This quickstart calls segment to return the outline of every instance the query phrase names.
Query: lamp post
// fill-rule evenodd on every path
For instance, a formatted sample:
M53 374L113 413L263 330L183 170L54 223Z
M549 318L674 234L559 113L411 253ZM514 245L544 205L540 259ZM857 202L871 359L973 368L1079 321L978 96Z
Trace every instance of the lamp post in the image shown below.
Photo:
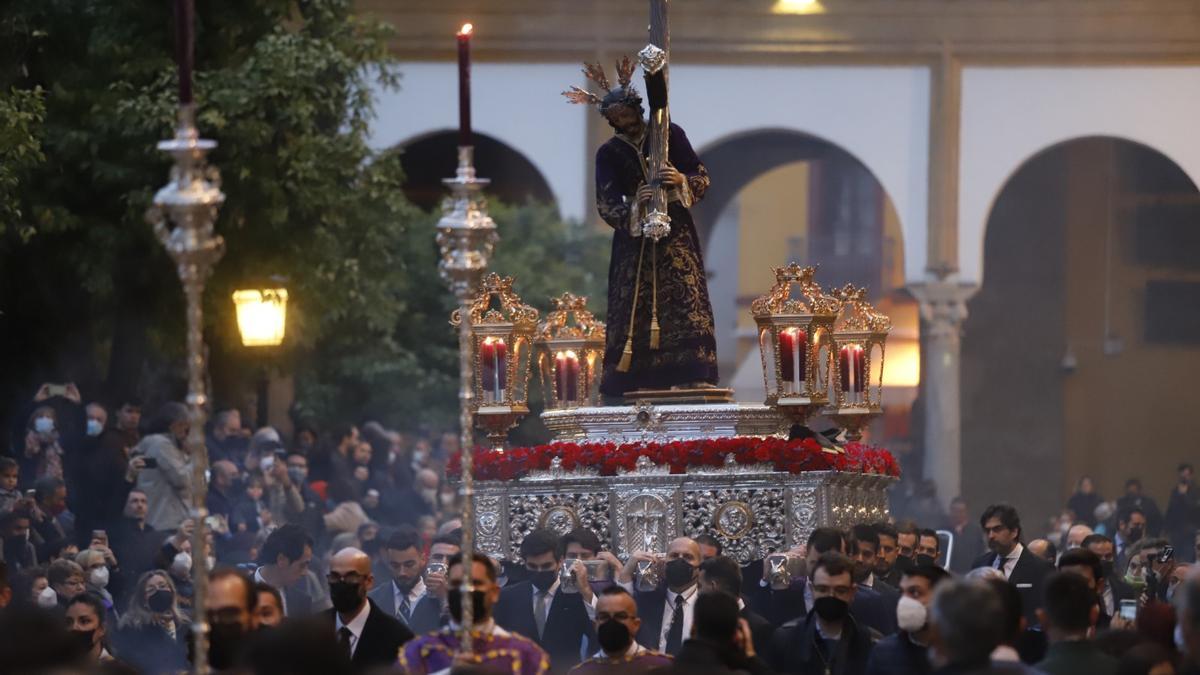
M212 230L218 208L224 201L217 170L207 165L205 157L216 145L215 141L200 139L194 121L194 104L186 103L180 105L175 137L159 142L157 147L175 158L169 182L157 192L145 217L176 264L186 300L188 392L186 397L190 428L185 444L192 461L191 492L191 518L194 524L192 544L194 604L193 631L195 672L204 675L208 672L208 626L205 606L208 571L206 549L206 472L208 461L204 435L207 399L205 388L205 350L203 342L203 292L212 268L224 253L224 240Z
M244 346L254 348L268 348L277 347L282 343L285 334L288 293L287 288L276 287L238 290L233 293L232 297L236 310L239 332ZM258 427L267 426L269 408L268 404L269 386L267 367L263 362L258 383L256 422Z

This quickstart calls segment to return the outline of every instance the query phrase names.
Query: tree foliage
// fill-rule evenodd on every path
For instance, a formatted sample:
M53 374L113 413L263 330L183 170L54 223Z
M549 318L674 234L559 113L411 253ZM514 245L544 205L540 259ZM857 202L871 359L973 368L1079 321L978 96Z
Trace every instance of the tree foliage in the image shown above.
M453 300L437 276L433 216L414 209L404 198L398 155L372 151L367 142L375 88L403 85L387 46L389 27L353 14L350 0L207 0L197 5L196 96L200 133L220 143L209 159L221 172L226 199L216 225L228 244L206 292L206 338L211 349L210 370L217 403L245 404L242 394L263 363L296 376L297 414L324 423L376 417L400 425L453 423L457 401L456 340L447 320ZM100 399L139 390L149 405L182 394L183 300L173 265L143 219L154 191L166 182L169 162L154 146L173 132L176 87L169 3L116 3L97 0L14 0L0 27L0 153L0 346L14 365L0 376L0 401L23 401L37 382L73 380ZM494 268L515 275L529 301L545 306L550 296L565 290L597 294L608 246L585 228L562 223L548 206L494 207L503 239ZM230 297L233 290L275 275L286 277L290 294L287 345L279 354L255 354L240 346Z

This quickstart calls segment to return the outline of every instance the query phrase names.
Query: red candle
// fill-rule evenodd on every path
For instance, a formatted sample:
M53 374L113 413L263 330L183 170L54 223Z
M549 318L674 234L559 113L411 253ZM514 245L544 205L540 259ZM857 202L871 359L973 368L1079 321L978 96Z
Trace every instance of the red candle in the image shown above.
M506 345L502 338L488 337L481 341L479 351L480 373L485 402L496 402L503 398L506 381Z
M470 39L473 28L472 24L468 23L463 25L457 35L459 90L459 108L460 118L459 139L458 146L463 147L473 145L471 124L470 89Z
M806 332L798 328L786 328L779 333L779 347L782 379L786 393L797 393L802 390L802 385L806 378L806 366L807 338Z
M862 347L858 345L848 345L841 348L839 362L839 373L842 391L847 394L860 394L864 389L866 377L865 360Z
M578 400L578 381L580 365L577 354L573 351L567 351L556 354L556 383L559 402L572 402Z
M194 41L193 31L194 15L194 0L175 0L174 5L176 58L178 67L179 91L179 104L186 105L193 103L192 80Z

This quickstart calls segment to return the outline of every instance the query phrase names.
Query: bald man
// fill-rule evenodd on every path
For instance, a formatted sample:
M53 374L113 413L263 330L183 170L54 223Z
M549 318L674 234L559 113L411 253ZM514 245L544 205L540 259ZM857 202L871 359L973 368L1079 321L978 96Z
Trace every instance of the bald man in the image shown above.
M1082 541L1094 533L1091 527L1085 524L1076 524L1071 527L1067 533L1066 548L1071 549L1082 547Z
M691 633L692 619L698 591L697 583L701 552L697 542L687 537L681 537L670 541L662 571L663 582L658 589L651 591L634 591L634 578L638 561L655 561L654 557L646 552L634 553L618 576L618 583L635 597L642 623L636 639L639 643L654 650L674 656Z
M399 650L404 643L413 638L413 633L399 621L389 615L368 598L368 591L374 585L370 557L364 552L355 548L343 548L332 557L327 577L333 608L322 614L334 626L340 646L350 658L356 672L362 672L378 667L389 667L397 661Z

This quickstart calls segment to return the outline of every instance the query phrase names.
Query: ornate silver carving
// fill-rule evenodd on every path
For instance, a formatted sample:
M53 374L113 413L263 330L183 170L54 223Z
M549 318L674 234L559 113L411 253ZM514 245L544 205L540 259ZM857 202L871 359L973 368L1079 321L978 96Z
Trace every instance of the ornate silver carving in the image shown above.
M818 489L814 486L798 486L791 489L791 506L790 510L791 522L791 530L788 544L793 546L807 541L808 536L821 524L820 512L818 510Z
M787 522L783 487L764 487L757 489L726 488L722 489L684 491L682 495L682 510L681 533L693 537L706 532L722 542L725 554L743 563L759 558L768 553L785 547Z
M599 470L593 467L576 466L574 470L568 471L563 468L562 459L559 457L554 457L548 470L531 470L528 475L524 480L535 481L553 480L582 477L599 476Z
M766 406L757 404L694 404L656 405L645 403L627 406L583 407L572 409L546 411L540 416L557 441L612 442L698 440L725 437L752 436L783 436L786 430L784 421L777 412Z
M649 44L638 52L638 59L646 74L652 75L658 73L663 67L667 65L667 53L659 47L653 44Z
M475 532L476 538L475 547L479 550L490 555L496 555L503 556L505 552L504 539L506 532L507 511L503 509L502 497L496 496L488 496L476 495L475 500Z
M610 495L606 492L577 492L521 494L522 488L518 482L503 484L512 486L514 494L510 493L508 497L509 516L508 553L513 560L519 559L519 546L524 537L537 528L547 528L563 534L576 527L587 527L597 534L601 541L611 540L610 525Z

